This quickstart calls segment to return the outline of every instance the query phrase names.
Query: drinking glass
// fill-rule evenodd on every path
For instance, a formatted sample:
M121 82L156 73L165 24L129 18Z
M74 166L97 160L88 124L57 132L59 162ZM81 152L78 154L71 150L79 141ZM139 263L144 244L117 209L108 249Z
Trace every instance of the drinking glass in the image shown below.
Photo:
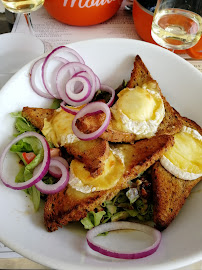
M0 64L1 62L0 69L0 89L20 68L29 62L43 54L45 50L44 42L35 36L34 33L30 12L39 9L43 4L45 0L1 0L6 9L13 13L19 13L24 14L29 30L30 34L18 33L12 33L2 34L0 37ZM46 43L46 48L51 46L47 43Z
M202 33L202 0L158 0L153 19L151 33L153 40L160 45L169 49L178 50L182 50L190 48L194 46L198 42L201 37Z
M31 19L31 15L30 12L38 9L44 4L44 0L1 0L6 9L14 13L23 13L25 17L27 23L31 34L33 34L33 27Z

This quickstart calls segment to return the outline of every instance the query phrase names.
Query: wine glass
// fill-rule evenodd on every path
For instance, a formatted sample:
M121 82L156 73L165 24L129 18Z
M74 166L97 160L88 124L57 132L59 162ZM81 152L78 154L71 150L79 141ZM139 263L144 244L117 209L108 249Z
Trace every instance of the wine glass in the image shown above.
M190 48L194 46L198 42L201 37L202 33L202 0L158 0L153 19L151 33L152 37L156 43L166 48L174 50L185 50Z
M32 60L38 57L44 53L45 49L44 42L38 38L34 35L33 26L32 24L30 12L39 9L43 4L45 0L1 0L6 9L14 13L19 13L24 14L29 30L30 34L20 33L10 33L4 34L0 36L1 40L0 41L0 48L2 53L0 56L0 60L1 64L0 69L0 89L13 75L16 72L23 66ZM46 47L49 47L46 43Z
M6 9L14 13L23 13L25 17L27 23L31 34L33 34L34 33L33 28L30 11L35 11L38 9L44 4L44 0L1 0Z

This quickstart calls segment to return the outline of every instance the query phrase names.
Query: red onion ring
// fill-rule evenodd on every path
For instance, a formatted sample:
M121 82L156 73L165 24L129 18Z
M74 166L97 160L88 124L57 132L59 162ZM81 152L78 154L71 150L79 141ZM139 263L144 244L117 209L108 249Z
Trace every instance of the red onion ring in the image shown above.
M90 248L97 252L110 257L122 259L137 259L146 257L154 253L158 248L161 241L161 233L157 230L149 226L137 223L121 221L119 222L112 222L103 224L96 227L95 227L87 232L86 239L87 237L87 242ZM107 247L106 248L95 243L94 241L94 237L101 233L117 230L121 230L123 229L131 229L141 231L151 235L154 237L155 241L151 246L143 250L137 252L125 253L119 252L112 250Z
M65 46L60 46L55 49L50 53L47 55L42 66L42 78L44 85L46 89L50 94L54 96L54 98L60 99L60 97L58 94L56 87L49 86L48 83L48 72L47 72L50 61L55 58L58 54L62 52L66 52L71 54L75 56L76 60L84 64L84 61L82 57L74 50ZM70 62L67 60L66 60L66 61ZM72 72L71 74L73 75Z
M49 169L50 170L48 170L51 175L56 178L60 178L62 176L62 172L61 172L60 168L56 167L58 166L52 166L50 163ZM59 156L53 158L56 160L57 160L63 164L67 169L69 168L69 164L68 164L67 160L66 160L63 158ZM53 159L52 157L51 160Z
M101 84L100 89L101 90L107 92L109 92L111 95L111 97L107 104L110 108L111 107L114 101L115 97L115 90L109 86L104 84Z
M91 91L91 87L90 82L86 77L80 76L75 76L77 77L73 77L67 82L66 87L66 94L69 99L74 102L79 102L86 101L89 96ZM79 93L76 93L75 88L75 84L78 82L82 83L83 87Z
M61 62L62 64L62 66L68 62L67 60L61 57L55 56L54 59L55 60L59 61L60 63L59 67L57 67L56 73L54 77L52 73L53 81L51 85L51 91L47 92L47 90L44 85L43 80L42 78L42 81L41 90L36 84L36 74L38 69L41 64L43 65L44 61L45 61L45 57L38 60L34 63L31 69L30 76L30 81L32 89L39 95L46 98L56 98L60 99L60 97L58 93L57 94L56 81L55 77L57 73L57 71L61 66ZM46 92L41 91L42 88L43 89L43 87ZM52 93L53 91L54 93L54 94Z
M98 138L107 128L109 124L111 117L111 113L109 108L108 105L102 102L93 102L88 104L77 113L73 120L72 125L72 129L74 134L81 140L87 141L88 140L92 140ZM105 119L101 127L97 130L96 131L89 134L86 134L82 132L76 127L76 120L90 113L95 113L98 111L103 111L106 115Z
M69 180L69 173L68 169L62 162L55 158L51 158L50 162L50 166L59 168L62 174L62 175L58 182L54 184L50 185L49 184L45 184L43 181L39 181L39 182L35 184L36 188L42 193L47 194L53 194L57 193L66 187L67 184ZM35 169L37 169L36 167Z
M74 77L77 76L81 76L81 75L85 77L90 80L91 80L91 79L87 72L85 71L80 71L76 73L72 76ZM101 86L100 80L96 74L95 73L96 83L96 87L95 85L96 90L99 90Z
M65 111L73 115L76 115L78 113L78 109L77 111L76 106L74 110L71 106L71 109L69 105L68 107L64 101L63 100L60 104L61 108Z
M46 92L41 91L41 90L36 84L36 73L40 65L44 62L45 58L46 57L44 57L40 59L35 62L32 67L30 73L30 83L33 90L39 95L45 98L54 98L53 96Z
M74 106L79 106L85 104L89 102L93 99L96 89L96 76L92 70L87 66L81 63L75 62L70 62L72 63L68 63L62 66L58 72L57 76L56 81L58 92L62 100L66 102L68 104ZM79 102L72 101L67 97L66 92L66 87L67 79L64 83L64 78L66 78L68 72L74 68L75 69L80 69L87 72L89 75L89 80L91 84L91 90L90 94L86 100Z
M18 190L26 189L30 187L40 181L46 174L48 170L50 162L50 149L48 144L45 138L41 135L35 132L25 132L14 139L6 146L0 158L0 178L4 184L4 185L13 189ZM12 145L16 143L22 139L28 137L35 137L39 139L43 147L44 151L44 158L41 164L40 170L33 177L27 181L22 183L15 183L15 179L6 178L6 175L4 175L3 170L4 163L7 153L10 149Z

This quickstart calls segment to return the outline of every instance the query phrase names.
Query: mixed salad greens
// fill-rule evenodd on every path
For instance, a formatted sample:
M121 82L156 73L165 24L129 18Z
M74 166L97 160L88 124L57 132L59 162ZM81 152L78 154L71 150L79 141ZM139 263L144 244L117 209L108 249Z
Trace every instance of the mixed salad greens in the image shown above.
M130 188L121 191L110 201L106 201L99 207L94 211L88 212L87 216L83 219L81 221L85 229L91 229L94 227L107 222L113 222L121 220L138 220L144 222L148 221L152 221L153 215L153 209L151 187L151 182L147 180L149 179L149 175L148 170L141 175L135 179L130 182Z
M20 163L21 167L15 179L15 183L25 182L32 178L34 169L42 162L44 155L43 148L40 142L37 138L33 137L28 137L21 140L10 148L10 151L16 153L20 158ZM34 131L39 133L40 131L29 122L23 117L21 111L16 113L11 113L11 116L16 118L15 127L18 132L13 136L17 136L25 132L30 131ZM45 195L41 193L35 186L33 186L27 189L24 189L24 192L29 195L33 203L35 211L38 211L40 204L40 199L45 197ZM47 173L43 180L47 184L51 184L56 183L57 179ZM49 143L50 149L54 146Z

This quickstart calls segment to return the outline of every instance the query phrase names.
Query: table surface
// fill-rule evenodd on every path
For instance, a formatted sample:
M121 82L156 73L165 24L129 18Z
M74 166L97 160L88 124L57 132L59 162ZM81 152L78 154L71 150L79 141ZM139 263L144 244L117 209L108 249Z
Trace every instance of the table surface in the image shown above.
M51 269L47 267L34 262L25 258L11 258L7 259L0 259L0 269ZM7 11L4 13L0 13L0 34L11 32L15 19L15 15ZM182 270L202 270L202 261L192 265L181 268L179 269Z

